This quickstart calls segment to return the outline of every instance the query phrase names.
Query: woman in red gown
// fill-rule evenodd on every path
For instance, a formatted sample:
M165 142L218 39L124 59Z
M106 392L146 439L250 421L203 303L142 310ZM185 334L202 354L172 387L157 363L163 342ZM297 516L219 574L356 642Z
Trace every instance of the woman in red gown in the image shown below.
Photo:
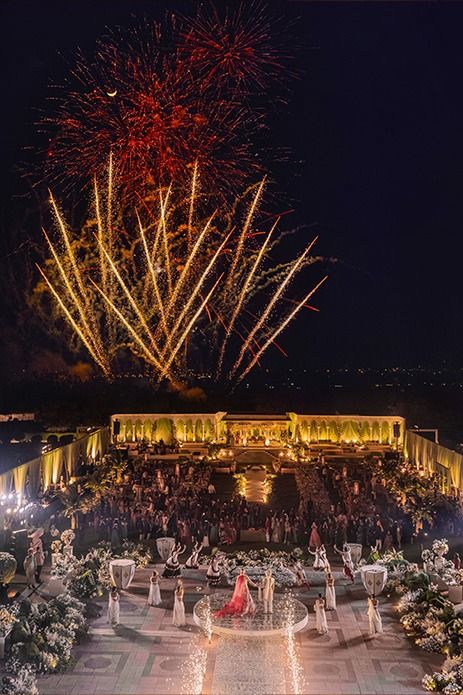
M258 589L258 585L251 580L245 573L245 569L240 569L240 573L236 579L234 591L231 600L223 606L223 608L215 613L215 617L222 617L226 615L241 615L254 614L256 609L255 604L250 592L248 584Z

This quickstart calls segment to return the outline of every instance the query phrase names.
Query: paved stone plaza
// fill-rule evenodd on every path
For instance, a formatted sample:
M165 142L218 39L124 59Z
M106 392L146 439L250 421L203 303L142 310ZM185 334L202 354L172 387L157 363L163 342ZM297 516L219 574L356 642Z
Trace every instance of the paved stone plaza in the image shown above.
M266 640L237 640L214 636L210 645L193 622L192 607L205 592L204 572L199 571L185 581L185 600L188 624L183 630L172 626L173 580L162 580L163 608L147 607L149 570L138 570L130 589L121 596L121 625L113 629L106 623L106 602L101 602L102 616L91 622L89 640L75 648L75 667L67 673L40 678L39 687L42 695L140 695L201 693L215 695L234 695L246 693L295 693L294 673L288 667L285 638L276 638ZM319 636L315 629L313 603L324 578L321 573L308 572L312 590L297 592L297 597L309 607L309 625L294 637L302 673L299 679L300 692L309 695L410 695L422 693L421 680L423 675L439 665L443 659L416 648L404 637L392 603L382 602L384 635L369 639L365 591L358 578L354 586L342 579L339 569L335 572L338 601L338 611L328 613L329 635ZM207 665L203 678L201 665L205 659Z

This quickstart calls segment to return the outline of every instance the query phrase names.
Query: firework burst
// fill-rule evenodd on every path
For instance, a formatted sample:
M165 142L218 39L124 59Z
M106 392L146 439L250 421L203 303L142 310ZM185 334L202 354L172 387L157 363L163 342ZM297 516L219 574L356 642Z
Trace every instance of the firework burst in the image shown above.
M281 238L276 232L278 220L266 231L257 220L265 182L251 187L231 211L218 209L205 216L198 214L195 203L200 189L201 173L195 166L191 184L186 194L174 186L158 189L156 207L137 211L137 228L125 236L119 232L110 174L102 190L95 181L94 219L79 236L71 233L53 197L50 202L56 221L55 242L45 234L51 255L40 270L44 290L53 297L57 309L98 366L108 376L115 372L121 350L128 349L144 362L158 381L188 379L195 367L192 363L196 345L201 344L210 377L225 377L237 383L252 370L271 347L278 347L277 339L326 279L322 278L299 299L288 296L292 281L303 269L320 259L310 255L315 238L297 258L276 266L271 265L271 255ZM130 245L124 245L124 238L130 239Z
M264 109L258 103L259 97L283 71L273 25L268 19L268 10L261 4L251 3L221 17L217 11L200 6L193 20L172 16L161 25L154 22L146 23L131 30L115 30L99 41L94 58L88 59L80 52L66 84L57 91L53 116L43 118L42 127L49 136L46 164L46 178L52 186L82 185L104 166L111 150L118 170L121 202L126 198L131 206L134 192L144 195L155 187L153 183L184 179L189 181L196 161L199 165L204 184L216 193L236 195L250 177L255 178L261 171L261 158L256 157L256 142L265 128L268 94Z

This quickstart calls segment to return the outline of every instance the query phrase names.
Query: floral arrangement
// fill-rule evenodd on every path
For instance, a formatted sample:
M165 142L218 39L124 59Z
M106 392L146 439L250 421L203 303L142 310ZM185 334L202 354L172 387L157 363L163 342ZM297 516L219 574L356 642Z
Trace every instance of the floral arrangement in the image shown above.
M58 553L61 551L62 547L62 542L59 540L53 540L51 543L51 549L52 553Z
M434 539L432 546L432 550L434 554L440 556L447 555L449 551L449 548L447 539Z
M408 562L401 552L389 551L383 555L375 554L373 561L385 564L388 569L388 580L384 593L395 593L401 596L398 606L401 624L406 633L419 646L426 651L450 655L443 666L442 671L423 677L423 685L426 690L441 693L445 695L455 695L463 692L463 657L458 655L463 647L463 619L456 614L454 604L448 600L436 586L430 583L428 574L421 571L416 564ZM448 551L447 540L434 542L431 550L422 551L425 562L433 562L433 558L442 558L442 554Z
M446 695L460 695L463 691L463 656L456 656L445 661L441 672L436 672L431 675L426 675L423 679L423 687L428 691L444 693Z
M457 570L452 562L444 557L449 551L447 539L434 539L431 549L426 549L422 551L421 556L427 571L436 574L448 585L460 585L463 581L463 570Z
M14 676L7 675L2 677L0 680L0 693L3 695L39 695L35 670L33 666L27 664L20 667Z
M31 667L35 673L43 674L63 671L72 663L71 651L74 644L81 639L86 632L87 628L84 612L84 604L66 592L47 602L39 604L33 604L26 600L20 604L17 620L11 634L12 645L10 655L5 665L7 671L20 679L25 665Z
M53 571L53 576L67 577L66 584L71 594L80 598L90 599L100 597L110 588L112 583L109 571L110 561L117 558L126 558L134 560L137 568L146 568L152 560L150 550L141 544L125 541L122 545L120 551L116 553L108 542L101 542L97 548L92 549L82 558L78 559L73 557L69 558L62 554L59 555L59 561Z
M0 583L5 585L10 583L14 577L16 572L17 564L15 557L9 553L5 552L0 552Z
M17 619L18 606L16 604L9 608L5 606L0 606L0 635L5 636L13 626Z
M295 582L295 575L291 568L297 560L302 558L303 552L300 548L296 548L290 553L283 551L271 551L266 548L260 550L240 551L225 555L222 562L225 579L229 585L233 585L241 568L245 568L248 575L254 582L260 582L264 576L266 570L271 568L275 581L277 587L287 587L294 586Z
M61 533L61 540L65 546L70 546L75 539L75 534L73 530L71 529L67 529Z

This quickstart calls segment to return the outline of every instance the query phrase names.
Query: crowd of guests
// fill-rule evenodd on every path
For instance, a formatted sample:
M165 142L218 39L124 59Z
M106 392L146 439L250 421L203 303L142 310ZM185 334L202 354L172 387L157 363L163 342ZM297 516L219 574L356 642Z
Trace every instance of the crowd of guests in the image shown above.
M247 502L240 494L218 495L214 483L214 468L204 462L152 460L140 444L136 457L129 457L120 480L104 491L95 507L75 513L79 544L88 545L104 540L117 547L125 540L148 541L168 536L190 549L196 542L209 546L230 545L240 541L242 532L251 529L260 530L262 538L269 544L282 544L313 548L320 544L341 549L346 542L379 549L400 548L405 544L424 541L431 530L426 519L417 525L403 499L394 498L388 491L381 476L381 467L368 466L364 462L344 464L320 463L295 467L295 479L299 500L299 506L275 509ZM451 514L440 516L438 522L443 527L438 529L441 535L452 538L460 529L461 519ZM163 452L166 445L160 441Z
M234 543L239 540L242 529L264 528L265 514L261 506L249 503L241 496L235 495L228 499L220 499L211 478L214 469L204 463L152 461L142 454L128 462L121 481L115 484L102 496L97 506L88 511L79 511L76 516L78 528L82 542L94 542L98 540L108 540L115 548L127 539L145 541L165 536L172 537L189 547L197 541L214 546Z

